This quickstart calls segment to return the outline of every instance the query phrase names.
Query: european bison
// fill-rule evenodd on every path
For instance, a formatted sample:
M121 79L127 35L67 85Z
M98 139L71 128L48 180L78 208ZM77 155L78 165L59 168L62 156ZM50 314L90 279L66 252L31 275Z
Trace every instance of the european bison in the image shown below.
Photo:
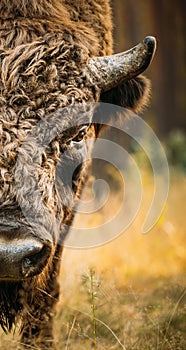
M100 125L94 122L94 118L86 103L103 101L119 105L138 111L146 105L149 94L149 81L139 74L146 69L152 58L155 48L155 39L149 36L140 44L126 53L105 57L112 54L112 30L111 11L108 0L0 0L0 7L0 127L0 324L5 332L9 332L17 321L21 321L21 341L28 349L30 345L52 349L52 322L55 307L59 294L59 286L57 281L64 238L73 219L73 208L87 176L86 152L90 153L91 149L85 150L87 138L98 136L104 120L100 119ZM40 147L38 140L43 130L32 132L39 121L46 121L45 134L48 125L57 123L61 132L53 139L51 134L47 147ZM83 126L77 122L75 127L73 123L75 116L72 108L72 114L64 114L64 107L71 107L77 105L82 106L88 114ZM68 171L69 162L75 165L78 159L78 164L83 163L75 170L72 182L74 196L69 192ZM60 155L67 151L66 162L59 165ZM39 192L41 201L34 195L34 191ZM64 205L64 197L66 202L66 198L69 205ZM34 154L37 160L34 165ZM30 216L29 221L25 212Z

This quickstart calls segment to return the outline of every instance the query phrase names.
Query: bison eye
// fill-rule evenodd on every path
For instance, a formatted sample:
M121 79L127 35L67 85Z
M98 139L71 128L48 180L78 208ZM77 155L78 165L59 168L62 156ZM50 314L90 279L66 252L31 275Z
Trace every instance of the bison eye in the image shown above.
M75 142L81 142L84 138L87 133L88 129L88 126L83 126L79 131L77 135L70 141Z

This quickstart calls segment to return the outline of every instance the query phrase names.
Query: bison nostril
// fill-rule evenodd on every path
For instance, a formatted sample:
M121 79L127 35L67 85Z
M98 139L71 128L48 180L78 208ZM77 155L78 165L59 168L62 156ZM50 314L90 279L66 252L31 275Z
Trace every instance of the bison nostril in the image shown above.
M39 252L37 251L34 255L33 251L32 254L26 256L22 261L22 273L24 276L25 277L29 277L35 275L37 270L37 273L40 273L42 270L44 266L45 266L49 256L49 251L48 247L44 246Z
M20 280L40 274L46 265L50 255L51 251L51 247L49 242L42 242L38 240L34 237L27 235L27 237L12 238L8 231L4 232L0 234L0 280Z

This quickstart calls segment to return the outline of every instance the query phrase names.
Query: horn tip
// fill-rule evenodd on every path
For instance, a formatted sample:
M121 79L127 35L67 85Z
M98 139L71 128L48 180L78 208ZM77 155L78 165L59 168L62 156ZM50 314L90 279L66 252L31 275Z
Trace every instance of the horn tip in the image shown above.
M148 49L148 53L150 58L150 62L148 63L151 63L154 57L156 51L157 43L156 38L152 36L148 36L143 40L145 41L143 41L145 45L146 45Z
M149 52L154 53L156 49L156 38L152 36L148 36L144 39L144 43L148 46Z

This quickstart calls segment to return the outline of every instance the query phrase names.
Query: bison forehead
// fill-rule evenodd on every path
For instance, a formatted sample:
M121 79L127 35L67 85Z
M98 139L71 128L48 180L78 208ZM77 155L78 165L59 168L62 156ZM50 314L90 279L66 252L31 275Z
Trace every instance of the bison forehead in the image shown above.
M60 107L63 107L76 101L77 102L96 100L95 91L86 77L84 73L85 65L89 57L86 48L77 44L66 42L61 34L48 34L43 38L41 38L34 42L20 45L15 49L1 50L1 63L0 67L1 81L1 94L0 105L4 106L4 102L15 110L19 117L25 118L37 113L41 117Z
M17 154L20 146L34 126L41 120L51 113L56 111L61 108L86 101L96 101L98 98L98 90L90 84L89 80L84 73L84 68L89 57L87 49L74 42L70 43L70 40L65 41L62 34L59 33L55 34L49 34L33 42L20 45L14 49L3 49L1 46L0 57L0 72L1 76L0 83L1 90L0 99L0 171L1 190L3 183L6 188L12 182ZM59 143L52 143L51 148L46 157L47 161L42 169L43 172L46 165L46 174L49 168L54 167L59 156Z
M0 129L1 141L0 150L4 148L4 152L9 153L11 162L14 156L14 150L20 142L22 142L27 133L39 120L44 118L48 114L66 106L85 101L93 101L98 99L95 87L92 87L84 73L84 67L88 59L88 52L83 48L75 44L67 44L61 35L49 35L39 39L33 43L21 45L14 50L1 50L1 57L0 72L1 76L0 83L1 90L0 99Z

